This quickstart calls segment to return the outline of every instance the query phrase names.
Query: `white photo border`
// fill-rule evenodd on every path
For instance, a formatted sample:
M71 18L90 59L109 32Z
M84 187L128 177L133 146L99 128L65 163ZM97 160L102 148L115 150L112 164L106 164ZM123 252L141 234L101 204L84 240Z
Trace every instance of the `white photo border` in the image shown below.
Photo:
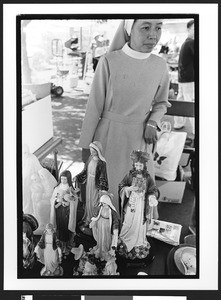
M117 290L132 290L136 291L151 290L218 290L218 150L218 40L218 4L185 3L157 4L90 4L3 4L3 60L4 64L3 83L4 91L3 95L4 139L4 239L4 274L3 289L12 291L21 290L62 290L79 290L83 291L90 290L100 290L104 291L112 289ZM61 284L57 285L58 279L43 280L39 279L17 279L17 212L16 135L16 57L16 16L22 14L43 14L47 12L53 14L68 14L72 12L76 14L128 14L144 13L153 14L199 14L199 44L200 56L199 63L200 71L199 75L200 81L199 99L200 97L199 118L200 134L199 138L200 158L199 156L200 170L199 178L200 187L200 279L149 279L121 279L60 279Z

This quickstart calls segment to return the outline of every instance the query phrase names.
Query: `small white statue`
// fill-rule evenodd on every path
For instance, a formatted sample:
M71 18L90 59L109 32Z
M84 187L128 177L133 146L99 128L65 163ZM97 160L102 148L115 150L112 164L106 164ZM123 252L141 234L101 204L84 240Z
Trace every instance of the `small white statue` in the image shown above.
M115 256L115 252L117 245L119 226L119 219L115 208L112 203L113 195L105 191L100 192L101 196L99 202L100 202L99 206L100 208L97 216L91 219L90 227L92 230L93 236L97 243L93 248L91 252L94 253L95 257L106 260L109 260L109 256Z
M57 236L52 224L50 224L50 223L46 225L45 230L42 235L36 247L35 246L35 251L37 258L44 266L40 272L41 276L62 276L63 274L63 269L60 265L62 260L62 252L60 246L59 239L58 241Z
M109 260L106 263L103 273L103 275L119 275L119 272L117 272L117 267L116 260L115 256L111 256Z

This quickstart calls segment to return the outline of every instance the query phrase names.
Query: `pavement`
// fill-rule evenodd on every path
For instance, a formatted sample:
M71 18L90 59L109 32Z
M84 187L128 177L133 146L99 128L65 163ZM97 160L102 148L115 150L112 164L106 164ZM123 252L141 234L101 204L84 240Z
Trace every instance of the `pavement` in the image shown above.
M52 110L53 122L54 136L58 136L62 138L62 144L57 148L58 152L58 159L60 167L60 172L66 169L70 170L73 176L80 172L83 167L83 163L81 160L81 148L78 146L80 135L82 125L86 108L88 98L88 94L84 93L85 87L83 81L79 80L77 88L64 87L64 92L62 96L58 97L53 95L52 98Z

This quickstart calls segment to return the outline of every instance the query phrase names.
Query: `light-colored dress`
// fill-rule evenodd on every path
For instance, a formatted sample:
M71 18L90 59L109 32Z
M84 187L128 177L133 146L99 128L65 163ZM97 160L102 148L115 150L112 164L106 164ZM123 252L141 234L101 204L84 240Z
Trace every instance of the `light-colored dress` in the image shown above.
M90 222L94 212L94 208L98 206L99 202L99 199L98 190L95 185L95 179L96 169L98 161L92 158L88 165L87 174L86 194L86 201L85 212L83 218L84 219L89 223Z
M105 259L106 256L111 247L112 239L111 229L110 222L109 213L110 209L107 205L106 207L102 207L102 208L99 219L96 223L96 225L92 227L93 232L93 236L97 243L97 244L94 248L96 255L97 256L103 259Z
M118 186L124 175L131 169L131 164L130 153L134 150L148 151L151 156L151 148L144 142L143 135L143 125L144 121L153 101L155 101L150 119L158 123L166 111L166 107L170 105L168 101L169 81L168 71L165 61L152 53L147 59L136 59L119 50L109 53L100 58L94 77L88 102L80 139L79 146L83 148L89 148L89 144L94 140L101 142L104 156L107 162L107 171L109 186L109 191L114 194L114 205L119 212L118 195ZM150 159L148 163L148 169L153 178L153 161Z
M49 271L53 274L57 269L59 266L59 256L61 256L61 249L59 248L53 250L52 244L53 246L53 235L51 234L45 234L45 247L46 248L42 249L37 245L35 251L39 261L44 265L44 267L41 272L42 274Z
M132 191L129 200L128 204L125 210L125 215L123 225L120 234L120 239L126 244L128 252L129 252L135 247L143 246L147 246L148 244L146 237L146 221L143 225L143 215L144 209L145 191L141 192L138 192Z

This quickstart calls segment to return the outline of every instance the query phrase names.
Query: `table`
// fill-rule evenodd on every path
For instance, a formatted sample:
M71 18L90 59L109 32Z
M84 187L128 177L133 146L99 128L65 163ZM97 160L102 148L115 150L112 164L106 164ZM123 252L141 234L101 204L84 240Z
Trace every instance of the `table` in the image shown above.
M58 137L53 137L44 144L37 150L34 153L34 154L39 160L39 161L43 160L46 156L52 152L54 153L54 162L55 166L56 178L58 180L59 173L58 169L57 154L58 153L57 148L62 142L62 138Z

